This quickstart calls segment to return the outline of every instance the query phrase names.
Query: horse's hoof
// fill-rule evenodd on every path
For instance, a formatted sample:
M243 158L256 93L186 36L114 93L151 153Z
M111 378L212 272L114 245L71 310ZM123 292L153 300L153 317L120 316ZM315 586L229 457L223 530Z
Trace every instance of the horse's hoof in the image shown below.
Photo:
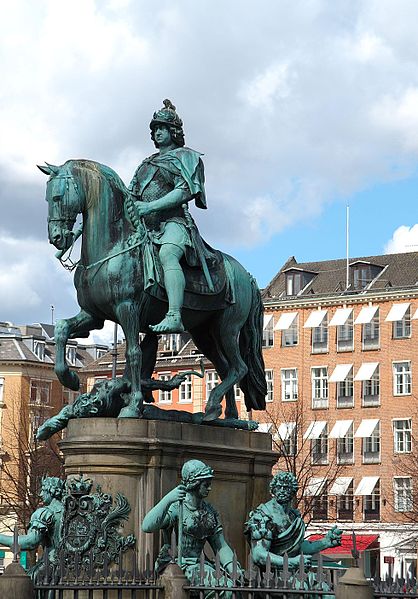
M126 407L122 408L118 416L118 418L140 418L141 416L139 410L133 408L128 406L124 406Z
M222 414L222 407L220 406L210 408L207 406L205 413L203 417L203 422L209 422L215 420L221 416Z

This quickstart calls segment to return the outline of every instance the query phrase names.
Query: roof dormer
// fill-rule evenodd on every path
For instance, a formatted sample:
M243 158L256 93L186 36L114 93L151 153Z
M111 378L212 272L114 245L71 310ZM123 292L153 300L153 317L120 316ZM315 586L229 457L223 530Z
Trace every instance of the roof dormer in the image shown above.
M292 267L284 272L285 276L286 286L286 296L295 296L302 292L306 287L315 277L318 273L303 270L298 268Z

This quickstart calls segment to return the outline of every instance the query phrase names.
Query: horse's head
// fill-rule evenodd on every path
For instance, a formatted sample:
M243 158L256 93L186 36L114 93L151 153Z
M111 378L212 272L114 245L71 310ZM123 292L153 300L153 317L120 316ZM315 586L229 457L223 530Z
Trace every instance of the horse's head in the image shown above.
M47 184L46 199L48 203L48 232L49 242L54 245L57 249L65 251L71 246L74 234L72 230L78 214L82 211L82 201L77 183L74 178L71 169L71 160L60 167L48 164L38 167L43 173L50 176Z

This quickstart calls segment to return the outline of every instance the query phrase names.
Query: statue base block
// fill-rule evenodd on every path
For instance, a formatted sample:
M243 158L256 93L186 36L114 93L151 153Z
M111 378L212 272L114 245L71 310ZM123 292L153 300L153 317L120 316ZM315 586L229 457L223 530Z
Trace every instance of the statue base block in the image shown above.
M203 425L196 425L174 422L133 419L91 418L70 420L65 438L59 443L64 456L66 475L84 474L101 486L103 491L115 497L118 492L124 494L131 506L130 518L124 527L123 535L133 533L137 537L141 568L145 567L145 557L148 552L152 564L160 547L159 534L147 534L142 532L141 523L146 513L170 490L180 483L180 470L185 461L192 459L202 460L214 469L214 480L208 500L220 513L226 539L236 551L239 560L245 563L248 549L243 533L244 523L252 509L269 498L269 485L272 467L277 459L277 454L271 450L271 434L253 432Z

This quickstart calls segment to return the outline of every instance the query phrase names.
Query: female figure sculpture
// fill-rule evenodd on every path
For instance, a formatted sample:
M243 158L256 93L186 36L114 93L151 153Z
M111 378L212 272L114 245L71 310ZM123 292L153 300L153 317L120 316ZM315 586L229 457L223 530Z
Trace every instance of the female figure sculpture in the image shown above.
M179 551L182 557L180 565L188 579L192 581L194 577L198 578L200 569L200 556L207 541L215 553L219 553L220 563L225 573L222 585L227 586L233 586L227 574L232 574L232 567L234 556L233 551L224 538L222 526L218 513L213 506L205 501L210 491L213 474L212 468L198 460L190 460L184 464L181 472L182 480L181 484L164 496L158 504L148 512L143 521L142 528L145 532L163 531L164 544L160 551L156 563L156 570L161 572L170 561L169 553L171 532L174 528L177 534L177 538L181 537ZM214 563L205 558L205 580L215 573ZM231 593L218 594L225 599L229 599ZM182 534L178 535L180 526Z

